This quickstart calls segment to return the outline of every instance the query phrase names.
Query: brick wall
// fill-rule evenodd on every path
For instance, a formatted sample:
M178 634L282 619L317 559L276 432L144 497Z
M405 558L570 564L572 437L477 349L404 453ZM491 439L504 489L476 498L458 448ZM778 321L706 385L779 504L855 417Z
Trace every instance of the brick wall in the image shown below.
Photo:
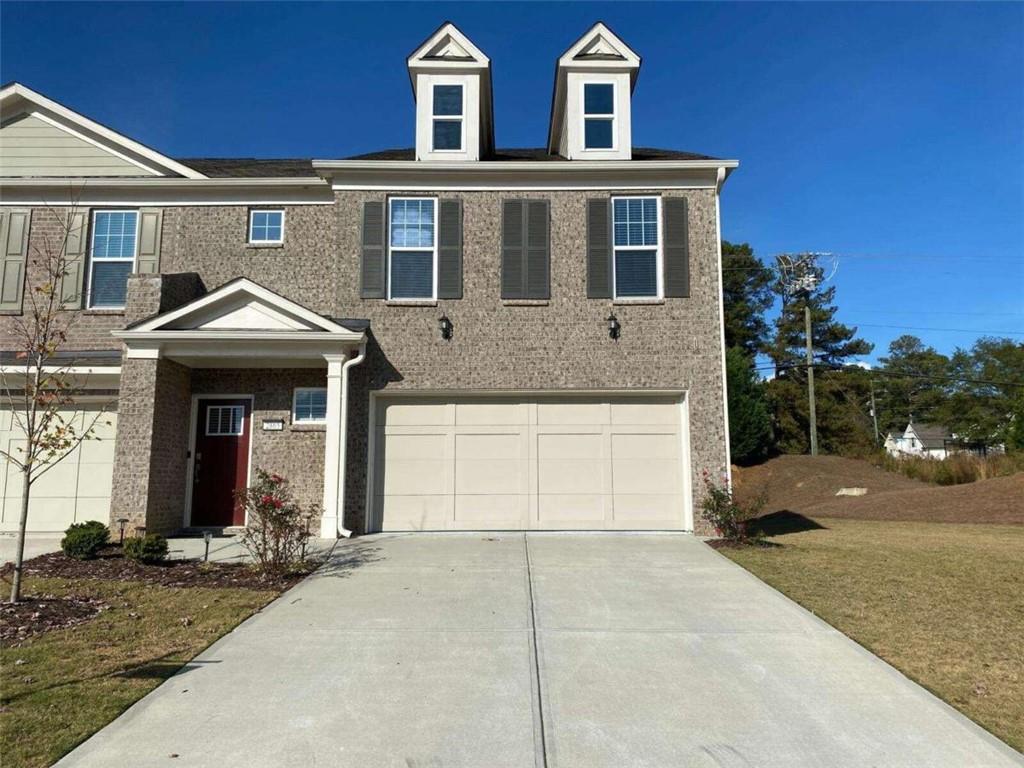
M374 342L366 364L352 371L353 383L350 405L349 457L366 457L369 390L548 389L628 389L679 388L689 391L693 487L699 491L701 469L717 472L725 463L715 197L711 189L664 193L688 197L691 279L691 295L651 305L622 304L586 298L586 199L610 195L593 192L458 192L440 196L462 198L464 210L464 299L438 301L436 306L400 306L359 298L360 221L363 201L385 199L383 192L336 192L339 239L338 314L370 319ZM545 198L551 201L551 300L545 305L520 306L500 300L500 249L501 201L507 197ZM346 527L362 529L365 502L366 462L350 461L345 510ZM436 320L444 312L454 323L454 338L449 342L441 340ZM605 319L613 310L623 327L619 341L609 340Z
M336 220L329 205L281 205L285 213L285 242L279 246L254 246L247 243L249 206L163 207L160 271L164 273L196 273L201 286L211 290L239 276L247 277L318 312L329 313L333 310L337 289L335 264ZM109 332L145 316L126 305L126 310L87 310L78 313L69 334L66 349L116 349L119 345ZM40 270L32 264L32 254L59 247L63 240L64 229L58 218L66 209L35 208L32 213L26 291L41 280ZM12 349L9 336L14 321L9 316L0 316L0 349ZM195 285L177 284L162 289L165 301L173 302L176 289L195 295Z
M259 467L279 474L288 480L297 500L304 505L322 505L324 467L325 427L314 425L291 425L292 391L297 387L326 387L326 369L317 369L193 369L192 374L192 392L196 395L225 394L253 395L252 469ZM284 419L284 431L262 431L262 419Z

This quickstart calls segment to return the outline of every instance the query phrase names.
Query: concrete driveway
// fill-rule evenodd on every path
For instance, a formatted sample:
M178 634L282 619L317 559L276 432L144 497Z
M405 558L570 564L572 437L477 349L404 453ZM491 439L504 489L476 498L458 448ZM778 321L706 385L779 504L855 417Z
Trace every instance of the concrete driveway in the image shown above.
M875 657L692 537L679 535L443 534L439 535L377 535L339 544L326 567L230 634L58 764L62 766L217 766L328 766L424 768L576 767L903 766L1021 766L1024 759Z

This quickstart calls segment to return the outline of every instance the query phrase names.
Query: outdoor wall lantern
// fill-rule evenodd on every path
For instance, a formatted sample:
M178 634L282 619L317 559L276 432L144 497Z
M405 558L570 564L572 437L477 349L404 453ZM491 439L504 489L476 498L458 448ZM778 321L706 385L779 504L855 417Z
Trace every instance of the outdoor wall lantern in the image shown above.
M449 341L453 336L453 325L450 319L446 315L442 315L438 321L438 325L442 339Z
M618 320L614 314L610 314L606 321L608 329L609 337L614 340L618 340L621 332L621 326Z

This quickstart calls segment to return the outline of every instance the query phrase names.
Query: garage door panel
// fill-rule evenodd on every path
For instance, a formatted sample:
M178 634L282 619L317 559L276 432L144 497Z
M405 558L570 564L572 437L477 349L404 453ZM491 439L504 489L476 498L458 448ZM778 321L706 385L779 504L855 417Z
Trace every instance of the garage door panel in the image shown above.
M617 493L614 496L614 519L618 527L657 528L666 527L671 523L681 520L683 511L683 497L678 494L639 494Z
M501 400L494 402L471 402L455 404L455 422L459 427L468 426L479 426L522 425L527 423L528 415L527 404L506 400Z
M448 522L453 519L453 496L447 495L425 495L389 496L384 506L385 497L377 496L376 509L386 509L385 530L438 530L448 527Z
M684 524L683 444L679 401L669 398L570 396L545 396L531 400L501 396L493 398L475 397L440 404L436 398L408 400L399 408L383 403L378 413L399 416L378 428L374 513L383 530L521 528L525 529L682 528ZM445 425L423 425L449 418ZM414 413L422 406L427 416Z
M678 427L680 410L678 403L655 400L656 401L630 402L612 402L611 407L611 424L616 425L649 424Z
M605 494L544 494L539 497L538 502L539 521L542 527L556 523L563 525L588 523L590 527L603 527L603 522L606 516L605 507Z
M634 459L620 460L612 461L612 480L615 493L638 494L671 494L680 492L679 477L676 467L678 462L672 460Z
M537 404L537 425L546 425L575 424L586 425L601 425L608 424L610 419L609 404L604 402L591 402L570 400L565 402L549 401L542 401Z
M498 528L521 528L527 525L529 518L529 497L525 494L459 494L454 497L455 501L454 522L461 527Z
M419 425L450 425L454 423L454 409L450 404L439 401L418 401L406 402L398 401L386 404L382 409L381 424L388 426Z
M578 459L601 460L603 453L603 436L600 432L576 433L556 432L558 433L542 433L537 435L537 455L539 460L543 461L553 459Z

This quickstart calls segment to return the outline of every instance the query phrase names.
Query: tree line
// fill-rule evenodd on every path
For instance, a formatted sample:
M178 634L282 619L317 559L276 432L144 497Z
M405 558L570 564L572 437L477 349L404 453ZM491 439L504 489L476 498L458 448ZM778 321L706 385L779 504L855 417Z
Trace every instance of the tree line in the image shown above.
M877 450L886 433L902 433L909 420L943 424L964 441L1006 446L1007 451L1024 450L1024 343L1009 338L981 337L970 348L959 348L948 357L909 333L894 340L873 369L856 366L855 358L871 353L875 345L857 336L857 329L837 321L836 285L821 281L808 291L788 294L777 270L761 261L748 244L723 243L723 285L730 438L733 462L744 464L755 463L775 453L807 453L809 449L809 410L807 390L805 306L810 307L819 449L824 453L861 456ZM776 318L767 316L780 299L782 308Z

